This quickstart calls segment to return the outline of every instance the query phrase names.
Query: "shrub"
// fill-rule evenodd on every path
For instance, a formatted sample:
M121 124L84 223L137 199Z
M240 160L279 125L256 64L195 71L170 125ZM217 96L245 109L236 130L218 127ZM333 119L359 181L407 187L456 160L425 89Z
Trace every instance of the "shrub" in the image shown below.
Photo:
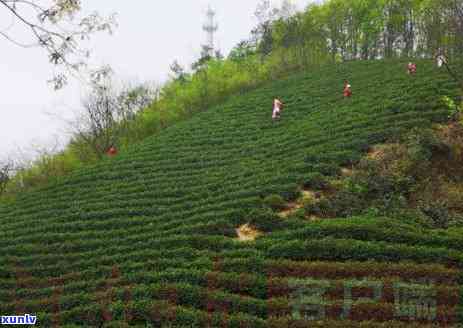
M303 184L305 188L308 188L316 190L321 190L325 189L328 185L329 183L326 177L321 174L321 173L316 172L308 175L305 179L304 184Z
M394 213L391 213L392 217L399 219L405 223L409 223L419 227L429 229L434 227L434 222L419 209L414 209L405 208L401 209L397 209Z
M400 194L395 194L391 193L386 195L382 197L378 197L374 199L370 200L364 200L364 206L371 206L377 210L380 215L384 215L392 217L400 217L401 211L407 208L407 201L405 197Z
M259 209L251 210L248 215L248 220L249 224L255 227L260 230L268 232L279 228L282 226L282 222L280 218L271 210L267 208L262 208L264 209Z
M299 187L296 183L292 183L282 188L281 187L281 192L280 192L283 198L284 199L288 201L293 201L300 197L301 193L299 189Z
M272 194L274 195L270 195L264 198L263 202L265 206L267 206L274 210L282 210L286 208L287 206L286 201L280 195Z
M437 137L435 133L430 129L422 129L414 128L410 133L405 136L405 140L408 151L410 158L415 165L415 166L422 167L423 164L429 162L433 156L438 155L449 155L451 151L450 147Z
M329 197L324 197L317 201L315 200L308 200L304 205L305 212L309 215L314 215L320 217L346 217L362 213L363 208L366 206L362 198L354 193L344 190L342 190Z
M304 204L304 209L306 214L309 215L314 215L320 217L331 217L335 214L331 211L331 205L330 201L326 198L321 198L320 200L316 201L311 199L306 201Z
M340 170L339 165L335 164L331 164L322 163L314 165L312 167L315 172L320 172L322 175L327 176L335 176L339 174Z
M461 114L462 106L458 106L455 101L455 100L447 96L443 96L441 99L442 104L449 110L449 118L452 120L456 121L460 115Z
M402 165L390 161L396 162L400 159L400 155L393 153L392 146L391 151L385 154L385 158L381 161L372 161L368 160L362 161L361 165L354 175L346 181L344 189L352 194L351 200L355 206L375 207L380 212L390 215L406 207L407 207L407 199L412 193L417 183L415 178L403 174L399 169ZM340 200L345 199L345 194Z
M351 216L356 214L360 214L365 207L365 203L363 199L354 193L347 191L340 191L333 196L329 201L329 210L337 217L346 217Z
M289 219L300 220L304 220L305 218L305 212L304 208L301 208L296 210L287 218Z
M435 228L439 228L444 229L448 228L449 224L451 220L451 216L448 209L446 201L440 201L424 202L422 201L419 205L420 210L432 220Z

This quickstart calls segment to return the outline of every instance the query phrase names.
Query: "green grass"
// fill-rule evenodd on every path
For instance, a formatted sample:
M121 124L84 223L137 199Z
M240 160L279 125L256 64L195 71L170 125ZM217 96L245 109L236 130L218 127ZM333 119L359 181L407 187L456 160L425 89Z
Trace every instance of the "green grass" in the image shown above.
M255 218L266 197L277 194L287 201L297 199L301 187L323 181L322 176L338 176L341 166L354 163L373 145L397 136L414 127L428 127L434 122L445 122L449 111L441 102L441 96L457 97L458 88L443 71L439 71L426 61L418 62L419 72L414 78L404 73L405 61L352 62L324 68L272 83L252 92L231 98L223 104L209 109L171 127L117 157L80 170L50 186L22 195L12 204L0 205L0 315L27 313L36 313L42 326L85 326L124 327L125 323L140 327L170 327L206 326L255 327L302 327L305 323L293 316L294 300L287 282L290 277L328 280L332 286L326 321L314 324L333 327L358 327L361 320L364 327L412 327L435 323L444 325L457 322L458 290L463 241L460 229L428 231L412 223L384 218L360 217L313 222L295 219L281 220L274 216ZM377 303L353 302L351 315L341 322L339 312L343 307L342 284L352 280L383 281L387 286L400 281L413 287L415 278L433 280L438 295L436 320L411 321L407 318L394 316L394 301L390 293ZM254 242L242 243L236 240L235 227L254 220L268 233ZM286 103L280 122L271 121L272 98L276 94ZM347 77L353 85L353 99L342 99L342 83Z

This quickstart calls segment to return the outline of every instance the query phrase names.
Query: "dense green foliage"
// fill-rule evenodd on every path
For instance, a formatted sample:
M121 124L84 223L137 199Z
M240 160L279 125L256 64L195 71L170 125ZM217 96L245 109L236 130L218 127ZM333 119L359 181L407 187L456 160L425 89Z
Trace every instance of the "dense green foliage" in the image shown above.
M296 199L304 185L324 185L324 177L339 175L340 165L356 162L370 146L414 127L425 127L447 120L449 110L441 98L445 96L456 98L457 85L428 61L419 61L418 75L411 77L405 73L405 63L401 61L372 61L330 66L277 81L202 112L133 147L116 157L79 170L40 190L22 194L14 203L0 205L0 313L37 313L41 326L88 326L121 327L126 323L139 326L170 327L224 326L235 327L300 327L308 324L294 315L294 290L309 283L316 286L329 282L330 287L326 294L326 320L313 326L357 327L360 320L367 327L412 327L435 322L443 325L456 322L459 303L458 284L462 282L458 268L462 263L462 229L428 230L413 222L367 216L329 221L311 222L295 218L280 219L265 206L264 198L277 194L287 201ZM411 318L394 316L393 284L401 282L405 288L416 290L419 278L434 281L438 307L436 319L409 322ZM234 229L245 223L251 223L266 233L254 242L239 242ZM363 280L383 283L383 296L373 303L360 298L372 296L357 286ZM341 324L338 320L344 310L342 285L350 283L355 301ZM271 121L271 100L278 93L286 105L279 122ZM354 98L342 99L342 83L347 77L353 86Z
M275 11L263 2L258 19L258 26L253 30L251 40L240 41L226 58L201 57L189 73L176 62L172 65L173 76L163 87L155 101L128 122L123 122L122 129L106 129L101 135L83 138L77 133L64 152L56 156L43 156L19 178L13 179L8 188L9 193L13 194L45 184L57 176L61 176L82 166L100 159L105 147L95 153L94 144L101 144L101 136L109 135L112 142L123 150L204 109L281 77L286 77L294 72L309 71L323 64L361 59L406 58L433 58L440 53L445 54L454 65L454 59L463 56L463 5L461 0L416 0L412 1L368 0L328 0L318 4L312 4L299 13L283 7Z
M318 4L311 4L301 12L285 12L284 8L277 9L276 14L264 0L258 15L259 24L253 31L253 41L241 41L231 52L226 60L211 58L192 74L186 74L172 80L164 86L160 100L156 102L140 118L152 131L162 127L183 116L191 114L234 94L246 91L268 81L295 71L308 70L320 64L360 59L397 58L434 58L439 54L444 54L451 60L463 56L463 41L460 36L463 31L463 4L458 0L417 0L413 1L361 0L328 0Z
M313 216L325 218L346 217L368 213L378 216L385 216L413 220L424 226L444 229L450 227L463 225L463 213L461 204L463 199L463 170L461 169L463 129L460 116L445 124L437 124L432 129L424 128L415 128L402 135L391 137L388 142L374 147L355 165L343 167L343 177L324 177L319 174L313 174L305 185L319 196L301 202L304 208L299 216Z

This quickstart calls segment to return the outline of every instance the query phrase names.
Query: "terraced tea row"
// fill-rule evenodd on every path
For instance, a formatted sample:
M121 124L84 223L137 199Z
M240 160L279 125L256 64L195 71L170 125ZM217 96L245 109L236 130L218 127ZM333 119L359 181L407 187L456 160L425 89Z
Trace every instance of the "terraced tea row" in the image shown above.
M89 324L106 321L105 316L130 323L153 322L149 315L161 310L155 307L167 299L169 307L176 306L186 307L199 311L196 316L187 319L174 315L169 320L186 320L183 324L193 324L202 314L244 317L270 325L276 320L302 321L304 314L298 302L305 302L306 310L312 309L312 315L323 316L317 319L337 319L389 321L394 320L410 321L408 303L402 304L396 298L401 297L409 301L429 302L426 312L416 319L422 323L431 322L447 325L455 322L457 313L456 307L460 299L456 283L459 271L435 265L362 263L313 263L287 262L283 263L268 263L266 268L272 270L273 265L282 270L293 269L291 277L277 277L274 270L263 276L259 274L236 274L186 269L169 270L149 275L141 274L125 279L124 274L113 267L107 278L93 282L67 284L63 281L41 294L38 301L15 302L3 309L13 311L19 307L36 312L45 309L59 323L71 316ZM143 318L131 316L120 316L128 312L143 314ZM294 268L304 268L303 276L295 275ZM317 273L318 279L306 277L310 272ZM305 296L318 296L317 303L313 299L301 298ZM24 293L28 291L27 284L22 281ZM18 300L21 296L21 288L14 296ZM94 309L84 304L96 303ZM402 312L398 312L397 306L403 306ZM53 310L59 305L60 312ZM337 267L342 267L343 271L337 271ZM417 290L425 294L416 294ZM392 328L397 325L390 322ZM370 276L371 271L376 273Z

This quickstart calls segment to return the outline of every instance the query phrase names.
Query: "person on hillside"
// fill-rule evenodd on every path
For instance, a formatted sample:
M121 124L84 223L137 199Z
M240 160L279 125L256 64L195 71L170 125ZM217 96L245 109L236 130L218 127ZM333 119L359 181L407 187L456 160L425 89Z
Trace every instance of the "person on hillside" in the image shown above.
M352 95L352 91L351 86L348 81L345 81L344 87L343 94L345 98L350 98Z
M409 76L410 75L414 75L416 73L417 69L416 64L411 62L410 61L407 67Z
M116 156L118 152L117 153L117 149L114 145L110 145L112 146L108 149L107 154L110 157Z
M439 53L436 57L436 64L438 68L441 68L444 64L446 61L445 56L441 53Z
M280 118L280 114L283 106L283 104L276 96L273 101L273 107L272 120L275 121L275 120Z

